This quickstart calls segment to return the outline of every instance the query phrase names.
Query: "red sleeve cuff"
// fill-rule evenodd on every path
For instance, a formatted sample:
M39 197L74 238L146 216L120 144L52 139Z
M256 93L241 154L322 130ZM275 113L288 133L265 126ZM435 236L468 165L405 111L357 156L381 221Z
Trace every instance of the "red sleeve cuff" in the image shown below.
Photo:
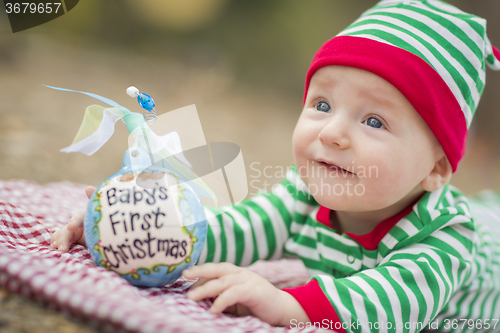
M316 280L313 279L305 285L293 288L285 288L284 291L292 295L297 300L304 310L313 324L318 327L334 329L340 333L346 333L345 329L342 327L342 323L336 312Z

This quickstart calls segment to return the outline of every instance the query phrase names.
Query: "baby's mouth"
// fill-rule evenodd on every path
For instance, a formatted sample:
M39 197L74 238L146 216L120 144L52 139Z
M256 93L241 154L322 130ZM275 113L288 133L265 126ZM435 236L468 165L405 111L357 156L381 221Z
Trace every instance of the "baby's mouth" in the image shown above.
M335 164L327 162L321 160L317 160L319 161L315 161L320 165L324 166L327 168L340 172L345 175L356 175L356 174Z

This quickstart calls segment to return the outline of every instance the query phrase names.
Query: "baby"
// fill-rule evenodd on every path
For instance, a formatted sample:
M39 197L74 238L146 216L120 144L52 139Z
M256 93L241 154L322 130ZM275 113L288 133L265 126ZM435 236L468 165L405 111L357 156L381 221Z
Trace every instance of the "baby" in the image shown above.
M234 207L207 211L209 229L206 244L197 266L184 271L185 278L200 278L186 295L194 300L216 297L210 311L255 316L273 325L294 327L315 326L343 332L417 332L425 329L443 332L477 330L500 331L500 244L495 242L500 236L500 195L470 199L448 184L464 153L468 128L484 87L486 62L493 69L500 69L500 52L491 46L486 36L484 20L437 0L384 0L366 12L349 27L319 49L307 74L303 110L294 132L292 142L294 163L283 182L270 193L257 195ZM300 258L313 276L306 285L280 290L258 275L238 266L246 266L260 259L278 259L284 255ZM66 252L72 243L86 244L82 234L83 212L72 217L69 223L53 235L53 247ZM94 189L86 188L89 197Z

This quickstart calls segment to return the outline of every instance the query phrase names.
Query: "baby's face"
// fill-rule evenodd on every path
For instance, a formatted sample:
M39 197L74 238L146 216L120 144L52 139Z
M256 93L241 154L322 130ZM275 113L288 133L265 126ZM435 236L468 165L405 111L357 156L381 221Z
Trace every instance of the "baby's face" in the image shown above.
M331 209L342 211L372 211L385 208L396 203L406 197L422 190L419 184L433 169L436 161L442 156L442 148L428 126L404 96L392 85L380 77L370 72L354 68L341 66L327 66L318 70L312 77L304 107L295 129L292 143L295 164L301 177L318 203Z

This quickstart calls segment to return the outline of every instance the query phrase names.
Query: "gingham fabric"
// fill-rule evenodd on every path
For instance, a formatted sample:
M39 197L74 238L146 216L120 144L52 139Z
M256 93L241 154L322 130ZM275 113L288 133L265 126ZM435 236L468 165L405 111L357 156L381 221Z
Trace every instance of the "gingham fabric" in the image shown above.
M500 51L492 46L487 36L485 19L465 12L440 0L384 0L364 13L353 23L335 37L326 42L317 52L307 73L304 101L305 101L310 80L315 72L321 67L331 65L340 65L363 69L378 75L396 87L409 101L430 127L443 148L454 172L465 151L467 132L485 86L486 67L500 71Z
M117 275L95 265L85 247L78 245L72 247L69 253L62 253L49 247L52 232L63 226L74 213L85 209L88 200L84 193L85 186L65 182L41 186L32 182L20 181L0 181L0 286L43 302L49 306L80 318L98 328L109 328L114 331L141 332L285 332L285 328L273 327L253 317L237 317L226 315L213 315L208 312L210 301L195 302L186 298L185 294L193 281L179 280L169 287L157 288L136 288ZM308 278L308 273L299 261L282 260L271 262L258 262L250 268L260 274L280 288L303 284ZM303 332L322 331L304 328Z

